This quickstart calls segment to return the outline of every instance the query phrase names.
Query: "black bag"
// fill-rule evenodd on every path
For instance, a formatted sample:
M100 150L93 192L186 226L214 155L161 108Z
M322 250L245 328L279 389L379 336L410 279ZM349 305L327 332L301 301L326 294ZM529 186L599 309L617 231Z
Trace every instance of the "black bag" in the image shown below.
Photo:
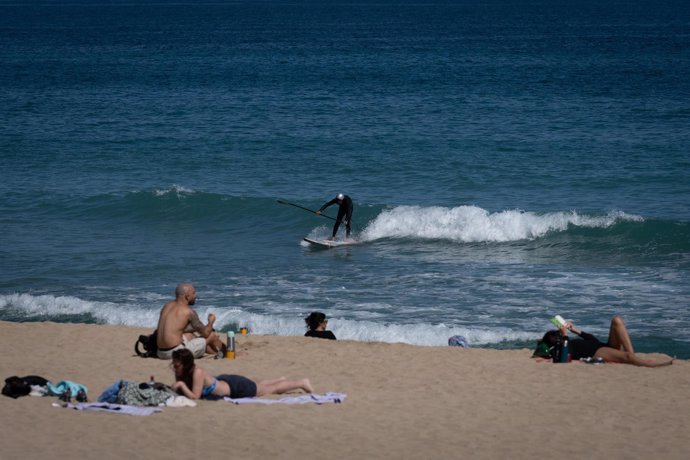
M2 390L2 394L9 397L15 398L28 395L31 391L31 386L47 386L48 380L39 376L30 375L30 376L21 377L13 376L5 379L5 385Z
M531 357L534 358L545 358L552 359L551 350L552 352L552 347L548 347L550 346L542 340L539 340L535 349Z
M157 357L157 353L158 349L157 344L157 329L150 335L140 335L138 339L135 343L135 347L134 348L137 355L144 358L153 357ZM143 348L143 351L140 349Z

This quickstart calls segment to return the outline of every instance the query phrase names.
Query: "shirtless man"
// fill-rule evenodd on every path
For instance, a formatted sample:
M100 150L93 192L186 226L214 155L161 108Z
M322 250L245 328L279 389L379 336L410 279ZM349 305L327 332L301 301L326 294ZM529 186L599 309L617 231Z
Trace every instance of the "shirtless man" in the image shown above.
M216 319L213 313L208 314L208 324L204 325L200 320L197 314L190 306L196 303L196 292L192 284L179 284L175 291L176 299L165 304L161 311L157 328L158 333L157 338L158 351L157 356L162 359L171 359L173 350L188 348L197 357L203 357L205 353L214 354L224 350L224 345L217 334L213 330L213 325ZM195 331L198 335L193 334Z

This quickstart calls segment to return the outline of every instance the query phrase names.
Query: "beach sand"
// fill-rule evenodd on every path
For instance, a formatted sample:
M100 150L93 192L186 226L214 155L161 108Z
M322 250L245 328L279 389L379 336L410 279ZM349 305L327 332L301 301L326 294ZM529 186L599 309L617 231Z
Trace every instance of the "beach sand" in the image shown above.
M194 408L164 408L162 412L145 418L51 407L56 397L0 397L1 459L75 458L96 459L229 458L256 459L282 458L443 459L535 459L546 457L609 459L690 459L690 362L680 360L668 367L652 369L621 365L553 364L530 359L531 349L505 351L325 340L307 338L247 335L237 337L238 349L247 353L234 360L199 359L198 363L212 373L236 373L254 379L309 377L317 393L340 392L348 396L342 404L306 405L235 405L221 401L202 401ZM139 334L151 332L147 329L100 325L0 322L0 342L4 351L0 360L1 377L39 375L52 381L71 380L87 385L91 402L118 379L147 381L152 373L160 382L173 383L169 362L135 357L132 347ZM644 355L651 360L665 355Z

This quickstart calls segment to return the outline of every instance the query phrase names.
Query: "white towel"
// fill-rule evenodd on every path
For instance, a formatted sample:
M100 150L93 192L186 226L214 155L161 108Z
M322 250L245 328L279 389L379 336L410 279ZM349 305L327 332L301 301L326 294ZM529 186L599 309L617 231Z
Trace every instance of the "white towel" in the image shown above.
M198 403L182 395L177 396L172 396L166 400L165 405L168 407L196 407Z
M341 393L328 392L322 395L316 394L308 394L297 396L291 396L278 399L244 398L233 399L225 396L224 400L238 405L243 404L304 404L313 403L317 404L332 403L340 403L344 401L347 395Z
M104 403L89 403L67 404L63 404L53 403L52 406L55 407L69 408L77 410L90 411L102 411L112 413L140 416L147 416L162 411L162 409L155 407L145 407Z

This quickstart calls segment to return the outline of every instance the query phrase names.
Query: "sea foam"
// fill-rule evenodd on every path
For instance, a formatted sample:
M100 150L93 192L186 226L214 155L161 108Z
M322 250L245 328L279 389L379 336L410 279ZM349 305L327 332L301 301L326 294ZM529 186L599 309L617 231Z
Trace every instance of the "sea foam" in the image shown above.
M370 222L362 233L361 238L368 241L384 238L403 238L442 239L460 242L504 242L535 239L543 236L550 232L566 231L570 225L581 227L604 228L609 227L622 220L635 221L643 221L642 217L628 214L618 211L602 216L591 216L572 211L540 214L518 210L509 210L493 213L475 206L461 206L452 208L440 207L399 206L382 212Z
M423 346L446 346L448 337L455 335L464 335L471 345L479 346L497 344L505 342L535 339L536 335L528 332L511 330L506 328L462 327L423 323L411 324L385 324L364 320L351 320L331 317L331 328L339 339L346 340L394 343L404 343ZM0 311L7 315L10 310L25 320L33 321L42 320L59 320L62 315L83 315L93 317L95 322L107 324L155 328L160 308L153 308L147 305L124 305L112 302L89 301L69 296L61 296L21 294L0 295ZM197 309L199 316L205 321L208 313L213 312L217 318L215 326L217 331L236 330L240 327L248 327L251 333L263 335L302 336L306 331L303 317L296 315L265 315L247 312L239 308L227 308L210 306L203 309Z

